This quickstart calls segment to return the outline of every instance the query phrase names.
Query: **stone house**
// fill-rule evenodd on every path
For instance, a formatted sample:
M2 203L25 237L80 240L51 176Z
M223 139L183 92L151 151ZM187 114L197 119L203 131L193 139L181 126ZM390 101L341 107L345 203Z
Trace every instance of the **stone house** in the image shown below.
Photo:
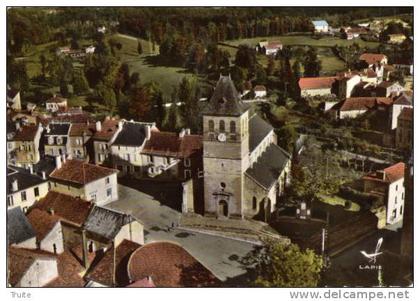
M337 77L303 77L299 79L299 85L301 92L301 97L326 96L333 94L333 87L337 80Z
M278 51L282 50L283 46L281 42L270 41L272 42L268 42L264 47L263 45L263 50L265 47L265 55L276 55Z
M45 130L43 140L44 150L44 154L53 156L70 154L70 147L69 136L71 125L70 123L61 123L52 122L47 125Z
M102 164L109 158L110 150L111 145L122 128L122 123L115 119L107 117L103 122L99 121L96 122L95 131L92 137L94 152L94 157L89 159L91 162L97 164Z
M413 149L413 108L406 107L402 109L402 110L398 117L396 130L395 145L398 149Z
M27 217L33 228L36 234L36 238L37 248L41 250L49 252L55 254L59 254L64 252L64 244L63 233L60 218L54 214L54 211L47 212L40 209L35 208L28 213Z
M42 251L12 247L8 247L8 275L7 279L9 287L20 287L24 288L31 287L41 287L46 285L58 277L57 259L52 254Z
M166 132L152 131L149 141L147 140L141 153L143 163L143 167L149 177L154 177L163 173L167 176L185 180L202 176L202 136L198 135L191 135L189 129L183 129L179 134L170 132Z
M8 142L8 150L10 154L12 162L17 166L26 167L30 165L38 163L40 159L40 155L39 148L41 136L43 129L41 125L27 125L21 126L19 122L16 122L16 131L14 136Z
M31 209L31 211L36 210L41 210L46 213L59 218L62 230L64 248L71 248L80 245L82 242L82 233L83 225L94 205L92 202L85 201L78 197L74 197L66 194L59 193L51 190L46 196L34 205Z
M255 94L255 98L263 98L267 96L267 91L265 86L263 85L256 85L253 89Z
M383 54L369 53L362 53L364 54L360 55L359 60L362 61L366 62L369 68L372 68L375 64L384 65L388 64L388 60L387 56Z
M142 170L142 166L145 165L140 154L146 141L150 138L152 131L156 131L157 129L154 123L149 123L129 121L120 121L119 126L120 129L110 147L112 166L120 171L120 175L133 174L141 175Z
M20 207L16 207L7 210L7 245L22 248L32 249L36 249L36 234L34 229L29 221L23 212Z
M93 154L93 144L91 140L96 128L96 124L86 123L72 123L69 134L69 143L70 153L72 158L79 159L89 159Z
M396 224L400 222L402 227L402 224L404 211L405 189L404 179L405 171L405 164L401 162L367 175L362 178L364 185L364 192L378 196L382 201L384 207L385 205L385 215L381 224L382 226Z
M47 194L49 189L47 177L43 178L37 175L19 168L9 166L7 169L7 207L9 208L20 207L24 212L37 201L43 197Z
M51 190L70 195L75 197L79 197L84 200L90 201L96 204L101 205L118 200L117 170L92 164L87 163L83 161L74 159L65 159L64 155L62 160L60 156L56 156L56 168L50 175Z
M47 100L46 101L46 109L48 112L52 112L52 113L60 111L63 111L67 109L67 99L65 98L60 97L56 95L52 95L54 96Z
M382 97L350 97L341 102L337 107L338 113L337 115L339 119L351 118L355 118L371 110L378 109L384 109L390 107L394 101L390 98Z
M282 183L278 180L284 176L286 184L290 175L289 167L290 155L276 146L277 138L272 127L260 117L250 111L250 107L242 103L231 79L227 76L221 76L217 84L212 97L203 111L203 156L204 178L204 201L205 215L226 218L230 217L235 218L255 217L259 213L252 208L261 208L265 213L262 217L266 220L273 211L277 200L276 196L281 194ZM263 197L252 190L249 182L260 185L257 179L252 176L254 166L262 166L258 169L270 171L270 183L266 184L265 189L275 186L272 193L270 188ZM269 161L265 159L268 154L273 155ZM271 162L281 162L280 164Z
M144 244L144 229L143 224L130 215L108 208L98 206L94 206L83 225L83 229L85 232L84 242L85 247L88 252L94 252L103 248L107 249L111 244L117 248L122 241L126 240L134 242L140 245Z
M397 128L398 124L398 119L400 115L404 108L413 108L413 97L404 93L403 93L395 99L392 105L391 110L391 130L393 130Z

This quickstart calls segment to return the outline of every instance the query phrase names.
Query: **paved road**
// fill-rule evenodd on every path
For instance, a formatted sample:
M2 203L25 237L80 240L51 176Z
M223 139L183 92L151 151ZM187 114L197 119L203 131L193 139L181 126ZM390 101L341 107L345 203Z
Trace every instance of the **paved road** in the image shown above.
M175 229L169 230L173 222L176 226L181 214L177 211L169 207L162 205L151 196L137 190L121 185L119 185L119 200L105 206L131 214L136 218L143 222L145 227L145 243L161 240L173 241L180 244L209 269L221 280L238 276L245 273L245 270L237 259L242 257L253 249L253 245L249 243L198 233L188 232Z

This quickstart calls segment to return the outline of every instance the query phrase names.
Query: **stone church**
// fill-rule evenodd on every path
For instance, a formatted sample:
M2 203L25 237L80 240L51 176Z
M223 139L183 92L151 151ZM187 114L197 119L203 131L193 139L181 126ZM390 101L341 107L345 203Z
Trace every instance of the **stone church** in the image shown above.
M277 145L277 138L271 125L266 122L260 117L247 105L242 102L230 76L221 76L217 84L213 95L203 111L203 157L204 179L204 212L206 216L214 216L220 218L257 218L267 221L274 210L278 198L284 191L289 182L291 162L291 155Z

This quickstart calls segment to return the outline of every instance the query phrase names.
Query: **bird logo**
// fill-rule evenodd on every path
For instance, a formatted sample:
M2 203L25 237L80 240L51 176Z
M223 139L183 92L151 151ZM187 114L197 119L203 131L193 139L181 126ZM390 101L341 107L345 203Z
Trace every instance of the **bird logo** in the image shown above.
M363 255L368 259L370 263L375 264L376 262L377 256L381 255L384 252L380 252L380 250L383 240L382 236L380 239L379 237L374 253L373 253L368 254L366 251L360 251L362 255Z

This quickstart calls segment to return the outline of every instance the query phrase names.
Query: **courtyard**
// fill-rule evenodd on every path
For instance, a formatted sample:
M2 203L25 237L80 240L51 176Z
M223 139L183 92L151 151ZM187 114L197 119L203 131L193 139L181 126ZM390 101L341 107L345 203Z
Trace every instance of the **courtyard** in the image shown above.
M108 204L106 206L122 212L129 213L144 224L145 234L145 243L156 241L172 241L180 244L221 280L223 281L243 275L247 272L240 259L253 249L254 244L248 242L235 240L227 238L200 233L177 229L181 216L180 212L167 206L162 204L151 195L123 185L119 185L119 200Z

